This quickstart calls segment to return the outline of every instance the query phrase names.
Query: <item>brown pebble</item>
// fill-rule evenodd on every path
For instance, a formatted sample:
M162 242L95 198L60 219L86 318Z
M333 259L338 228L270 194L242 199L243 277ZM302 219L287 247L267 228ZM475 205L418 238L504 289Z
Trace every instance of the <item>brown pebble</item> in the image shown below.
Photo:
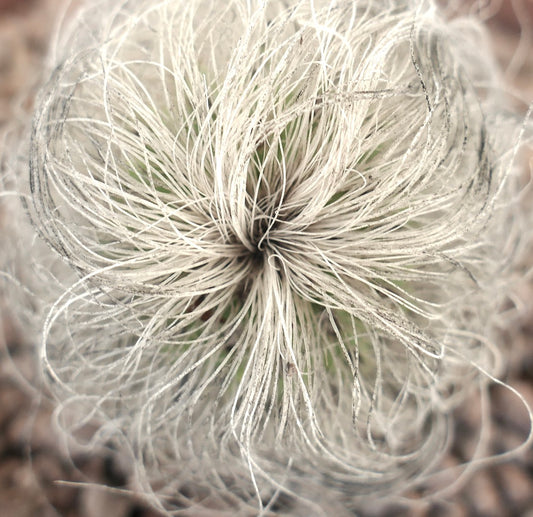
M472 507L472 511L471 515L481 515L485 517L501 517L506 515L505 510L502 504L497 488L488 473L484 471L479 471L472 479L468 486L468 499Z
M504 491L505 497L512 501L516 507L523 507L527 505L533 506L533 481L528 473L515 464L511 463L501 465L497 471L497 478L499 481L500 489Z

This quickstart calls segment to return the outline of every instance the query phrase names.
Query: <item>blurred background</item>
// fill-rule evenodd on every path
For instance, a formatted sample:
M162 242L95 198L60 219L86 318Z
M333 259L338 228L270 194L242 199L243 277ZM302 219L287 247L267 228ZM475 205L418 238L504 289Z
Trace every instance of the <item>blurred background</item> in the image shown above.
M53 409L47 402L36 398L30 384L36 378L33 345L22 340L20 333L9 316L9 302L0 294L0 517L158 517L157 513L143 506L142 501L121 494L121 489L131 487L127 472L112 455L94 456L81 452L69 457L49 422ZM0 0L0 156L2 152L2 133L25 122L32 109L33 95L40 81L50 35L61 16L68 13L65 0ZM377 509L369 515L377 516L450 517L533 517L533 450L514 460L479 471L453 495L441 502L410 510L400 507ZM502 65L507 83L518 90L524 101L511 100L517 110L525 114L528 102L533 102L533 0L466 2L462 0L441 1L452 11L478 10L486 20L491 33L493 49ZM501 337L510 346L504 380L518 390L533 408L533 282L524 282L522 298L530 301L521 318ZM499 386L490 388L490 429L489 452L498 454L518 446L528 434L530 425L528 415L517 398L510 391ZM449 467L470 459L478 440L481 411L479 397L474 395L454 414L455 441L444 463ZM0 246L2 246L2 231L10 224L9 216L0 210ZM524 167L533 166L533 153L524 158ZM103 484L116 490L102 489ZM70 2L72 10L77 2ZM533 255L528 265L533 266Z

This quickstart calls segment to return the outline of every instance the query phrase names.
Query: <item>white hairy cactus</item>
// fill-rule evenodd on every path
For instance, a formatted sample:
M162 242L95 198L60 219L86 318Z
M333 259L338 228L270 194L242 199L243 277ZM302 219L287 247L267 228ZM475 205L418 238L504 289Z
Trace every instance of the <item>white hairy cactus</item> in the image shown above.
M197 515L201 508L218 513L342 514L372 497L397 494L433 466L447 446L449 413L471 388L499 372L499 353L491 343L491 326L505 294L506 268L515 235L507 209L510 198L510 144L518 133L498 111L491 92L498 77L489 58L474 57L481 33L463 21L445 22L431 3L423 1L134 0L100 2L83 11L58 57L58 65L37 106L31 145L32 212L41 234L79 277L54 302L43 327L42 360L61 409L59 421L70 433L89 420L101 423L98 440L118 439L130 452L139 482L158 508Z

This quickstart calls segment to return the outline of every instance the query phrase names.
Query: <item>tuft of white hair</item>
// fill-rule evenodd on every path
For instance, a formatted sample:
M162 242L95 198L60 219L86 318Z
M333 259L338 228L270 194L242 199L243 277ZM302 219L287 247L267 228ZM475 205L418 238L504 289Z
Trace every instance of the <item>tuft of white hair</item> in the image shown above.
M502 113L492 93L499 81L491 58L476 55L481 32L460 21L445 21L431 2L400 0L315 1L251 0L107 1L94 3L82 12L57 57L57 67L41 95L34 120L30 153L32 215L41 235L78 277L48 299L53 303L44 323L41 353L43 367L60 402L57 421L71 434L91 420L101 425L93 441L118 440L130 453L139 483L153 504L171 514L217 513L341 515L375 497L395 495L419 479L440 459L449 439L449 414L465 395L500 373L501 359L490 328L500 311L517 236L513 220L511 164L519 129Z

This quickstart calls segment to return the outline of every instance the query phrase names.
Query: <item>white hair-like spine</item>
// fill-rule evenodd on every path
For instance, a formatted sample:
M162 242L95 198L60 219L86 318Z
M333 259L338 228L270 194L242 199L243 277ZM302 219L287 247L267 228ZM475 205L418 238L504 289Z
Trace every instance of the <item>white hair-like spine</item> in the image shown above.
M514 129L504 132L491 125L499 116L486 88L497 83L490 61L472 63L468 36L443 21L429 2L366 0L356 2L169 0L101 2L83 12L37 108L31 143L31 183L34 218L43 237L80 277L58 297L44 322L42 363L62 404L61 425L77 427L92 418L102 423L99 439L120 433L135 459L138 477L147 492L174 498L174 506L155 496L151 502L169 511L205 505L233 511L274 511L277 498L288 496L285 511L297 513L299 506L355 508L367 497L398 492L429 469L447 446L449 412L472 386L499 371L501 361L486 322L496 315L505 294L507 254L515 235L508 209Z

